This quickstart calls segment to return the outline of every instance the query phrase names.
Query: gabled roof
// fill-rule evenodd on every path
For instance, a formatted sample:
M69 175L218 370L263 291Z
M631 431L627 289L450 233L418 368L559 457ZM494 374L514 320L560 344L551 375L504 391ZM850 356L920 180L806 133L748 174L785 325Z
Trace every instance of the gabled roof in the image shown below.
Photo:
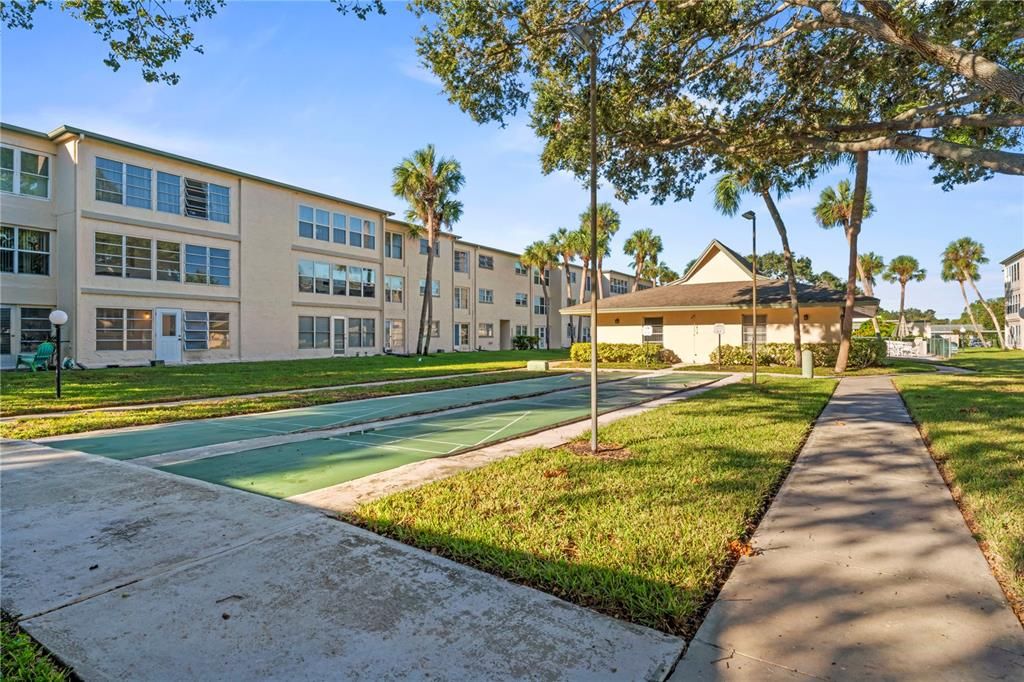
M669 286L687 282L700 268L705 260L713 250L717 249L722 252L753 278L753 272L751 262L737 252L716 239L713 239L694 262L694 266L689 269L680 279L673 282L668 285Z
M708 309L750 308L752 298L752 281L734 281L691 284L682 283L674 285L653 288L598 300L598 312L634 312ZM801 305L816 306L840 306L844 303L845 291L826 288L822 286L798 283L798 300ZM773 307L784 307L789 305L789 290L787 281L783 279L758 280L758 306ZM561 309L561 314L578 315L589 315L590 303L584 303ZM856 299L856 306L869 309L878 306L879 298L862 296Z

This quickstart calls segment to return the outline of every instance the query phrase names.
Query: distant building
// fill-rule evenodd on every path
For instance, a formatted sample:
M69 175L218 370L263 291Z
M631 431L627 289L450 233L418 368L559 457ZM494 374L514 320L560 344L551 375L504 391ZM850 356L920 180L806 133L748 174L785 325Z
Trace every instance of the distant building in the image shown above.
M1024 302L1024 279L1021 274L1024 269L1024 248L1009 257L1001 261L1004 277L1005 314L1005 347L1019 349L1024 348L1024 323L1022 323L1021 307Z

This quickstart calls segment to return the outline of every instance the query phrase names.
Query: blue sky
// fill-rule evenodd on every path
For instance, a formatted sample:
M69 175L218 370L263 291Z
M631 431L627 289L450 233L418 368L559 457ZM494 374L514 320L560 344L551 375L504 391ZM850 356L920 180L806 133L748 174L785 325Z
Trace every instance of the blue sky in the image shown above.
M85 25L42 8L32 31L3 31L0 114L5 122L48 131L65 123L401 212L405 205L390 194L391 168L411 151L429 142L461 162L468 181L462 195L466 213L454 231L467 239L515 251L561 226L575 227L588 199L586 188L567 174L542 175L539 169L540 144L523 120L505 127L477 125L447 101L435 79L419 66L413 44L417 20L398 3L388 3L389 15L363 21L340 15L327 3L234 2L196 29L206 54L188 54L175 68L182 77L179 85L146 84L133 64L114 74L102 63L106 47ZM963 307L958 288L938 279L940 251L950 240L967 234L983 243L992 262L982 270L981 290L990 297L1002 294L999 260L1024 247L1024 178L1006 176L945 192L933 185L924 160L905 166L875 154L869 181L877 211L864 225L860 246L889 258L904 253L916 256L928 271L929 279L908 289L908 306L936 309L940 315L958 315ZM631 230L649 226L664 238L664 259L678 271L714 237L745 253L749 251L749 223L719 216L711 206L710 183L705 183L690 202L653 206L642 200L622 206L603 188L600 199L614 201L625 226L614 242L613 268L630 269L620 247ZM845 241L840 231L817 228L810 212L822 187L850 174L842 168L780 203L794 251L811 257L815 268L845 274ZM761 203L748 201L761 217L759 250L779 249L779 240ZM897 288L883 283L876 290L886 308L897 306Z

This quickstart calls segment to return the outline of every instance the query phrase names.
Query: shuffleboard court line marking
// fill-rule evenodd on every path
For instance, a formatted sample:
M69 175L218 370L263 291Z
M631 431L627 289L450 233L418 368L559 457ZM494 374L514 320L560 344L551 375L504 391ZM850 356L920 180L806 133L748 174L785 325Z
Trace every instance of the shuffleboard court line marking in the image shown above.
M525 411L517 417L470 446L467 447L476 447L491 439L499 433L510 427L530 414L531 414L531 411Z
M456 443L425 438L418 436L406 436L408 437L394 438L386 443L387 444L409 440L414 440L418 442L432 443L444 445L454 445L460 447L464 447L464 444ZM361 436L371 436L383 438L392 438L382 433L367 432L358 434ZM367 444L371 446L376 444Z
M357 445L368 448L377 448L399 450L421 453L422 454L436 455L443 454L432 450L428 450L392 445L388 443L370 443L361 441L338 438L333 436L330 440L332 440Z

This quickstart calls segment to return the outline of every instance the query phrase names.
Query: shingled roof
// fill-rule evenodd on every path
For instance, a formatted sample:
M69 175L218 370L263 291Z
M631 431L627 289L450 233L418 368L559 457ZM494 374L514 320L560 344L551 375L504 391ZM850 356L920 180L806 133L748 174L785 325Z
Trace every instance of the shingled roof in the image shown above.
M598 303L598 311L631 311L741 308L749 307L752 299L752 283L748 281L733 281L695 284L679 283L601 299ZM798 283L798 299L801 305L818 306L843 305L846 292L815 285ZM789 306L789 288L786 280L782 279L758 280L758 306ZM590 311L590 302L560 309L562 314L587 316ZM863 308L872 308L878 305L880 299L863 296L856 298L856 306Z

